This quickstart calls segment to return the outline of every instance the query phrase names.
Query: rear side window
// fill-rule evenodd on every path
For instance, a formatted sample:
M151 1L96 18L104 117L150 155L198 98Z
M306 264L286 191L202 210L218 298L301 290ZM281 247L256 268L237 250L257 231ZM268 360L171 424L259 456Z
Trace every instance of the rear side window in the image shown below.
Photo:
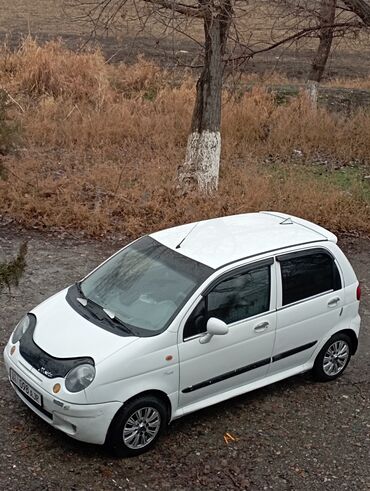
M325 252L314 252L316 253L303 252L298 256L293 258L291 254L284 256L278 258L281 267L282 283L282 304L285 305L302 300L329 291L341 289L341 281L338 269L331 255Z

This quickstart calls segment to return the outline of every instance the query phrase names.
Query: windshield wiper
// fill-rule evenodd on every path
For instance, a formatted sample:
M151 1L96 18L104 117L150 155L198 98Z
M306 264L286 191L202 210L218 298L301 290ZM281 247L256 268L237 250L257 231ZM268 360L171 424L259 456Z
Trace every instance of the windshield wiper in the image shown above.
M126 332L129 334L135 335L131 329L122 321L118 318L112 312L108 311L100 305L89 299L87 299L86 306L85 306L91 314L101 321L105 320L108 321L110 326L117 328ZM97 310L98 307L98 312Z
M112 321L120 328L124 330L129 333L134 335L133 331L120 319L117 317L115 313L108 309L101 307L104 312L109 318Z
M133 331L122 321L117 317L115 313L110 310L105 308L98 304L94 301L86 297L82 290L81 286L81 282L78 282L75 284L79 295L76 300L83 306L88 309L91 314L95 317L100 320L109 319L109 323L114 326L130 334L135 335ZM101 316L100 313L104 313L104 317ZM99 313L96 310L98 307Z

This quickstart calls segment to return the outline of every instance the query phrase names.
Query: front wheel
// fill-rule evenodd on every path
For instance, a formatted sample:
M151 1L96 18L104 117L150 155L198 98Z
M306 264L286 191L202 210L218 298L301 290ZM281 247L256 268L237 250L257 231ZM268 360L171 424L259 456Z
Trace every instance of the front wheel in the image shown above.
M322 381L328 381L333 380L342 375L350 360L351 356L351 340L347 335L339 333L328 340L321 350L316 359L313 370L313 373L316 379Z
M138 455L151 449L167 425L168 418L166 405L161 400L151 396L144 396L132 400L125 404L113 420L107 439L107 444L116 455L121 457Z

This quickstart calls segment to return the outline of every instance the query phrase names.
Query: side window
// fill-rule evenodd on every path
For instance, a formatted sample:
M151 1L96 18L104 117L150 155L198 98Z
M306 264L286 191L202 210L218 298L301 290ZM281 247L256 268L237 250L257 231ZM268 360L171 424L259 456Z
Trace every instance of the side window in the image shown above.
M279 258L282 277L282 304L285 305L328 291L337 290L341 288L341 281L338 269L332 257L328 253L319 253L307 254L289 259L284 257Z
M222 320L228 324L257 315L269 310L270 300L270 266L264 266L257 269L246 272L229 278L218 284L208 295L207 301L208 313L208 318L215 317Z
M210 293L199 302L187 320L184 329L183 338L186 339L206 331L206 326L207 322L210 317L215 317L222 320L228 324L260 314L269 310L270 302L270 266L267 265L232 276L222 281L213 288Z

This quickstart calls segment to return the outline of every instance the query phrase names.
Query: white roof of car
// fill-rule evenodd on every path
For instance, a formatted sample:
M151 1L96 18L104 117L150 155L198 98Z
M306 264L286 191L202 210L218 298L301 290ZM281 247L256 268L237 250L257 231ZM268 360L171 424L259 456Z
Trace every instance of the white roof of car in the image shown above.
M154 239L175 251L215 269L219 268L226 264L245 258L297 245L325 241L337 242L336 236L325 229L308 221L279 212L258 212L217 218L183 225L167 229L151 234Z

